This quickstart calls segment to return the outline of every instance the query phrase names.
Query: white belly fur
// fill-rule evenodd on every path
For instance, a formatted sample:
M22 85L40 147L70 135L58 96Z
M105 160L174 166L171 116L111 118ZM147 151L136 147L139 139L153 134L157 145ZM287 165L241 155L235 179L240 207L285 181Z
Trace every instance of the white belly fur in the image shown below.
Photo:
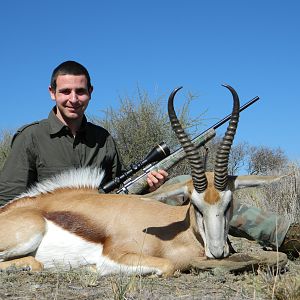
M98 264L102 254L103 247L101 244L97 244L87 241L76 235L58 226L50 221L46 220L47 225L47 229L43 239L37 251L35 256L37 260L43 263L45 268L49 268L57 266L62 267L77 267L83 265L94 264Z
M100 275L116 274L121 273L131 274L135 273L140 274L144 274L155 273L160 275L161 271L153 267L135 266L131 266L119 264L102 255L103 251L103 245L87 241L80 237L58 226L50 221L46 220L47 226L46 232L38 248L35 256L37 260L44 264L44 268L51 268L56 267L64 269L68 269L86 265L95 265Z

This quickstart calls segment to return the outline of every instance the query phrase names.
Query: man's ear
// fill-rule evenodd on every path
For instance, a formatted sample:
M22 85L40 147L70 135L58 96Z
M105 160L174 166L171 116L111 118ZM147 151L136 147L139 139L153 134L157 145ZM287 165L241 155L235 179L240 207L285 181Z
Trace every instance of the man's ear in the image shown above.
M89 91L90 97L93 91L93 87L92 85L89 89Z
M53 89L50 85L48 88L50 95L51 99L55 101L56 99L55 94L55 90L53 90Z

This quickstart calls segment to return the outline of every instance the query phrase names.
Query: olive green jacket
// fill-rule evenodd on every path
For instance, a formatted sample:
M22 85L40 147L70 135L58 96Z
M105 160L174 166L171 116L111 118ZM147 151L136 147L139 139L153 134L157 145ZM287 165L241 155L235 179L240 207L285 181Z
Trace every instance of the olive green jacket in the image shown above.
M84 118L80 129L74 138L69 128L60 121L52 110L46 119L24 126L17 131L13 138L11 151L0 174L0 206L24 192L33 184L41 181L67 169L87 166L100 167L106 171L104 183L121 174L121 165L118 153L116 149L114 141L110 134L103 128L89 122Z

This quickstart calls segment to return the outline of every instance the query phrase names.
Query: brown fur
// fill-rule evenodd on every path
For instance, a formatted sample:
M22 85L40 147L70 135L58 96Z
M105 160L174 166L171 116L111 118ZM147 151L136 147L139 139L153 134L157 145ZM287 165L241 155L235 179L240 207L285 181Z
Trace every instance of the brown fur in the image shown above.
M219 193L214 186L214 173L210 172L207 172L206 175L208 183L207 190L205 191L204 200L206 202L209 204L214 204L220 201L220 197Z
M205 193L204 197L204 201L208 203L209 204L214 204L220 201L220 196L218 191L213 187L208 187Z
M81 237L91 242L104 244L107 237L104 235L102 230L94 225L92 220L90 220L80 213L76 213L68 211L56 211L52 212L48 212L43 215L45 218L53 222L64 229Z

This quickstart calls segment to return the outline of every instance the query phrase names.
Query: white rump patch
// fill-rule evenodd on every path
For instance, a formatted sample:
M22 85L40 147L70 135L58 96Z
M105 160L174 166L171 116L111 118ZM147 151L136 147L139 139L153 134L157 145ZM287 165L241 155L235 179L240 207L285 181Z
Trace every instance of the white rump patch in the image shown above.
M45 194L61 188L84 188L97 189L100 185L103 179L105 173L102 169L98 168L84 167L86 168L71 169L53 176L53 177L37 183L26 191L15 198L16 199L27 197L33 197L37 196L41 194Z

